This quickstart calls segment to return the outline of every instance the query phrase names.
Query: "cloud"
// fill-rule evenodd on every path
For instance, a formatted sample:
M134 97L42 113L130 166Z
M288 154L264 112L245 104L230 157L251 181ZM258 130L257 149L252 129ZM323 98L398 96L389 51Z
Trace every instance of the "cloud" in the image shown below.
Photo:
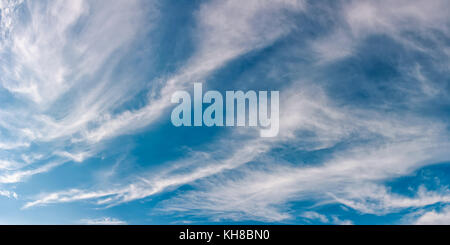
M327 223L329 222L328 218L324 215L320 214L316 212L310 211L306 212L304 212L301 216L308 219L313 220L318 220L323 223Z
M84 219L80 220L80 223L86 225L126 225L127 223L127 222L114 218L106 217L102 217L104 218L92 219Z
M245 159L247 163L256 161L260 167L249 167L245 164L238 165L229 172L224 171L193 183L197 190L186 192L166 202L161 209L224 219L258 219L266 221L277 221L292 218L287 205L290 201L313 200L319 203L340 203L364 213L383 214L413 207L420 207L442 202L448 202L448 195L440 193L431 192L420 189L415 199L391 193L384 186L376 184L385 180L407 175L420 168L429 164L448 161L448 132L445 125L438 121L425 120L413 114L397 112L381 114L375 110L336 107L331 100L315 88L308 90L303 82L301 92L297 89L289 88L284 103L280 106L286 110L280 119L281 129L279 141L264 142L265 150L255 155L251 160ZM357 142L361 139L365 144L353 144L347 149L343 149L332 154L321 164L314 165L303 159L304 164L293 162L288 162L271 157L269 153L271 148L279 147L281 142L299 150L311 151L332 148L341 142ZM313 136L302 137L298 132L314 132ZM252 145L255 142L240 142L236 139L235 144ZM236 158L230 161L239 162Z
M236 152L231 156L220 161L211 159L209 154L196 154L189 159L184 159L180 162L172 163L172 167L166 165L164 170L156 174L152 172L146 175L136 176L131 176L131 179L136 179L130 184L119 187L96 191L73 189L68 191L64 191L41 195L37 200L26 203L24 208L55 203L79 201L94 199L98 205L118 205L118 204L144 198L161 192L165 190L185 184L219 173L228 169L232 169L249 161L256 156L262 151L264 151L264 146L260 146L253 144ZM217 162L216 164L208 165L203 163L212 161ZM185 170L187 173L176 174L181 170Z
M298 12L304 9L303 1L275 1L269 0L261 2L252 0L243 2L232 0L226 1L213 1L203 4L196 15L197 27L194 31L196 44L194 53L179 71L165 79L162 87L157 95L150 98L147 105L135 111L126 111L109 119L93 130L86 132L85 136L89 141L97 142L103 139L125 133L129 133L146 126L153 122L171 105L170 100L171 96L175 91L183 89L195 82L203 81L214 71L218 70L228 62L253 50L259 49L269 45L279 38L288 33L294 26L288 21L283 19L283 12L288 10Z
M3 1L0 7L2 32L0 42L0 58L2 77L0 78L1 96L9 98L0 111L0 157L6 157L16 171L2 173L2 183L22 181L24 177L49 171L68 159L73 161L80 162L95 154L101 146L80 142L79 137L102 118L108 118L109 114L141 89L135 78L138 70L129 71L129 75L117 77L114 72L118 63L127 57L130 44L151 29L151 25L146 24L144 30L144 14L148 14L147 20L157 17L157 8L152 12L144 8L142 1L114 1L108 4L95 1L76 0L69 3L63 1L45 2L23 1ZM47 163L39 162L31 156L41 154ZM29 165L37 165L32 169L19 169ZM46 146L30 150L31 145ZM57 164L48 161L52 158L57 160ZM146 7L152 4L146 0Z
M448 193L419 188L413 198L393 192L385 185L385 181L410 174L423 167L449 160L450 139L447 123L409 109L423 104L423 98L434 99L446 93L434 80L428 77L422 66L417 64L405 70L402 64L397 67L403 78L416 78L406 88L418 85L418 89L396 88L396 92L404 95L407 109L375 97L383 106L369 107L355 101L338 102L326 88L329 84L324 81L308 80L308 73L290 77L289 85L281 88L280 135L275 139L261 139L256 131L247 128L234 130L222 139L209 143L210 148L193 152L184 158L163 163L163 167L130 175L109 186L95 186L86 189L78 188L39 194L26 203L22 208L81 201L88 201L96 205L108 207L141 199L189 184L191 189L161 203L160 210L209 217L216 219L278 221L291 219L298 215L324 223L347 224L351 222L311 211L298 214L292 211L290 204L297 201L314 201L319 206L323 204L341 204L363 213L380 215L410 208L420 208L439 203L449 203ZM185 88L193 82L204 80L230 62L252 51L256 51L268 46L288 35L300 27L286 13L307 14L304 1L213 1L202 3L195 15L195 28L192 33L195 43L193 53L174 74L152 80L156 85L141 108L114 111L128 99L128 94L141 89L140 84L130 84L127 78L115 80L112 69L102 69L111 57L119 53L116 63L127 54L121 48L135 39L139 28L126 21L140 8L138 2L124 6L118 3L105 8L83 3L66 7L74 9L72 20L49 32L49 37L61 35L78 23L77 19L86 17L90 27L84 27L78 39L57 39L74 45L74 70L67 70L62 61L44 65L60 73L35 72L32 77L44 78L51 75L53 80L64 82L50 97L44 86L30 78L24 91L14 90L15 83L5 85L10 92L23 95L32 103L31 108L1 111L0 126L20 137L5 140L3 149L26 147L30 142L41 142L53 145L74 146L69 150L56 146L42 155L58 156L63 159L80 162L96 153L101 142L119 135L133 133L158 120L170 106L170 95L176 90ZM333 61L348 58L358 52L358 45L371 35L386 34L403 45L440 59L438 48L423 47L418 40L407 35L408 31L417 31L422 37L434 31L447 32L443 0L429 5L417 0L412 5L388 2L346 1L336 12L339 22L330 32L312 41L311 51L321 63L312 67L310 72L325 73L323 64L332 65ZM44 164L30 170L26 168L0 175L0 183L14 183L34 174L46 172L60 164ZM51 107L52 102L71 92L84 91L86 87L90 90L72 103L65 104L69 112ZM283 155L273 155L279 149L293 155L305 152L312 154L323 151L324 156L318 163L308 158L296 157L287 160ZM42 58L60 53L68 44L49 46L24 38L32 44L43 48ZM117 9L127 9L117 16L98 34L94 28ZM93 80L81 81L80 77L99 74L100 69L104 75L94 85L90 84ZM292 64L288 70L289 76L306 65L300 62ZM7 159L0 165L9 168L21 159ZM71 71L72 83L65 84L66 73ZM431 35L429 39L442 48L442 42ZM30 58L24 69L36 65L34 58ZM115 39L115 29L121 31L123 38ZM23 44L17 52L30 52ZM24 35L34 30L32 26L24 29ZM269 72L279 72L274 64ZM342 80L330 78L337 85ZM41 108L54 109L51 114ZM67 6L55 6L56 11Z
M429 211L422 214L415 220L414 224L419 225L449 225L450 223L450 210L447 206L439 212L435 210Z
M58 1L49 6L47 20L44 20L44 16L39 8L41 4L35 4L32 2L27 2L27 6L32 16L31 24L27 25L17 25L14 30L10 35L10 39L11 44L5 55L10 57L9 62L2 60L3 65L1 82L3 87L13 93L22 94L28 97L36 103L44 103L44 99L52 100L62 91L66 89L64 78L67 68L62 65L63 61L61 56L62 50L68 41L65 37L60 35L66 31L75 20L79 18L83 11L83 1L74 1L68 4ZM46 28L50 22L56 24L51 28ZM8 22L12 24L16 24L10 19Z
M27 178L37 174L39 174L47 172L54 168L63 164L65 162L58 161L54 161L56 162L50 162L35 168L31 169L23 169L6 172L0 175L0 183L7 184L15 183L23 181Z
M352 221L348 220L342 220L340 219L336 216L332 216L329 218L325 215L312 211L307 211L300 215L300 216L309 220L316 220L321 222L322 223L327 224L346 225L351 225L353 224Z
M398 211L403 209L414 208L420 208L439 203L450 203L450 196L448 192L430 191L421 186L414 197L408 197L397 194L390 193L384 186L367 185L362 188L358 189L348 195L351 197L348 200L336 198L338 202L361 212L364 213L381 215Z
M10 191L4 190L0 190L0 196L2 196L12 199L12 198L17 199L18 197L17 193Z
M184 193L166 202L163 209L213 217L217 219L247 219L258 219L268 221L277 221L292 218L287 205L290 201L313 200L318 203L340 203L364 213L383 214L411 207L420 207L442 202L449 202L448 195L423 190L419 190L417 198L409 198L390 193L386 188L375 184L380 181L406 175L425 164L448 160L448 154L441 145L450 143L431 143L427 148L425 142L418 142L414 138L407 142L386 143L380 146L370 145L356 147L348 151L336 153L334 157L317 166L289 166L295 163L282 164L283 162L268 159L265 165L263 160L260 168L254 166L248 167L244 166L234 171L206 179L195 184L198 189Z
M356 51L356 47L368 37L372 35L385 35L401 43L406 47L435 55L439 55L435 50L439 50L423 44L420 39L416 39L410 34L414 33L442 47L447 46L439 38L440 33L449 34L450 30L448 27L449 22L447 17L448 3L444 0L433 1L432 3L423 0L405 1L394 1L396 2L381 0L383 1L342 1L341 5L338 9L340 16L333 21L338 21L337 27L332 29L329 34L319 39L315 40L311 44L317 55L318 60L322 63L334 61L353 55ZM331 9L327 13L332 14Z
M431 123L410 115L398 115L394 114L390 117L366 110L361 114L360 110L334 107L330 100L313 86L309 91L305 82L302 95L295 89L290 88L291 96L286 92L282 106L287 110L281 116L280 122L283 122L279 138L266 140L250 137L246 140L242 139L241 132L236 132L234 136L216 143L221 150L226 144L226 155L219 150L212 152L199 152L191 157L166 166L163 171L147 176L141 176L133 184L112 190L98 191L81 190L48 194L36 201L27 203L25 207L54 203L94 199L98 205L116 205L121 203L144 198L181 185L190 184L199 189L187 192L165 202L163 210L189 213L231 219L243 219L248 218L275 221L281 221L292 217L286 210L285 204L294 200L312 200L340 203L365 213L384 213L408 207L418 207L440 202L447 202L447 198L436 193L420 192L417 200L404 198L391 194L382 187L370 184L390 178L407 174L427 164L448 160L448 153L444 145L449 145L445 126L437 122ZM338 143L351 137L356 134L360 139L371 140L381 137L382 141L376 140L370 144L358 145L347 150L335 153L329 160L317 166L291 166L295 163L286 163L274 161L270 156L270 150L282 143L297 144L301 142L312 142L314 147L308 146L304 149L311 151L331 147ZM303 131L317 132L314 137L297 139L294 135ZM245 164L255 161L260 162L261 168L249 167ZM298 113L288 113L294 110Z
M202 6L196 16L198 25L196 32L198 40L198 46L196 52L180 70L169 78L156 98L150 98L148 104L141 108L134 111L125 111L116 115L109 115L100 119L95 128L81 131L82 139L75 139L76 142L86 140L91 143L95 143L107 138L130 132L143 127L156 120L170 104L169 98L172 92L192 82L203 79L213 71L219 68L229 61L252 50L264 47L288 32L291 27L283 21L281 12L287 10L300 12L303 8L302 1L266 1L262 4L256 4L250 1L244 3L236 1L213 1ZM90 109L86 111L86 107L80 107L66 117L71 123L66 125L65 120L58 122L47 116L40 117L40 121L57 129L53 133L45 134L47 139L57 138L64 134L68 135L74 134L93 117L98 115L97 107L88 104ZM145 192L150 194L158 192L167 187L182 184L198 178L219 171L211 168L200 173L194 173L188 177L184 176L180 178L174 177L170 181L166 181ZM130 200L134 198L134 185L119 191L124 193L119 195L125 200ZM229 28L231 22L240 29ZM72 118L77 118L74 123ZM265 19L268 23L262 23Z
M285 10L301 11L303 6L301 1L266 1L262 4L247 3L243 4L237 1L216 1L203 4L196 17L198 24L197 31L198 45L195 53L179 72L169 77L156 97L150 97L148 103L139 109L112 112L142 88L140 84L135 84L126 77L118 80L113 74L114 65L124 58L128 50L123 48L139 37L139 29L143 27L143 13L141 1L116 1L104 6L97 2L79 0L69 4L59 1L45 5L29 1L21 2L9 2L9 6L3 6L2 13L8 11L8 15L2 16L2 24L9 29L4 35L1 52L9 59L2 59L4 75L1 80L2 87L12 94L17 95L15 103L28 103L28 106L8 108L1 111L0 126L15 136L0 143L0 148L24 153L31 143L48 144L51 150L40 154L67 158L79 162L94 154L101 140L132 132L153 123L171 105L169 99L171 93L189 83L200 80L229 61L245 53L268 45L289 31L290 27L282 18L281 12ZM48 164L35 170L26 170L3 176L3 182L11 183L23 179L19 176L28 176L50 170L54 164ZM278 21L265 24L258 21L274 18ZM242 29L238 30L228 28L231 21ZM145 13L157 16L157 10ZM76 152L90 152L83 155ZM21 8L28 11L20 12ZM146 30L152 29L147 25ZM220 20L214 16L221 16ZM72 34L76 30L77 36ZM62 150L68 147L73 149ZM237 10L240 14L235 16Z

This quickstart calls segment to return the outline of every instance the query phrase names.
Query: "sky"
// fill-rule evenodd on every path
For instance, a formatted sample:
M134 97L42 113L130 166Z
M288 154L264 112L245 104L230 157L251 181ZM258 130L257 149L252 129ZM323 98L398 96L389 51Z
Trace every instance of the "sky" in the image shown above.
M0 224L343 224L450 224L450 2L446 0L338 0L334 1L282 0L113 0L30 1L24 0L0 0ZM170 100L173 93L180 90L192 92L195 82L202 82L204 90L279 91L280 127L277 137L261 138L257 127L175 127L170 120L175 105Z

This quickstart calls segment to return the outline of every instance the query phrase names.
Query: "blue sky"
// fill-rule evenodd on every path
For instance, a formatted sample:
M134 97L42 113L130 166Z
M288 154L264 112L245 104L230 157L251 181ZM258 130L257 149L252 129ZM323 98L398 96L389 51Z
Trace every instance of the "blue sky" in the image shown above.
M252 0L174 1L141 0L90 1L86 0L52 1L0 0L0 224L450 224L450 17L450 4L447 0L351 1ZM280 90L280 131L277 137L261 138L257 127L174 127L170 120L172 94L178 90L192 91L194 82L203 82L203 90L269 90Z

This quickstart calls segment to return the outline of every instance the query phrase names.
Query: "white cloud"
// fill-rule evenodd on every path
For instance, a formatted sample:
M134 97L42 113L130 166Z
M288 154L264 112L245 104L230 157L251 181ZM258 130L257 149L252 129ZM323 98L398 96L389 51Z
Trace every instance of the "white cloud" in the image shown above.
M415 220L414 224L419 225L449 225L450 223L450 208L446 207L439 212L435 210L429 211L422 214Z
M32 19L28 25L19 25L15 26L14 31L10 35L11 46L9 48L10 54L9 66L3 67L2 71L3 75L1 81L3 87L14 93L22 94L29 97L36 103L45 103L44 100L53 100L58 94L67 89L64 77L68 69L63 64L64 61L62 55L64 47L68 41L65 36L61 35L80 17L84 10L83 1L71 1L69 5L64 1L57 1L50 5L46 12L42 13L40 8L42 4L31 2L27 2L28 9L31 13ZM9 20L10 25L16 24L17 19ZM8 63L4 59L3 63ZM50 29L49 25L53 24Z
M0 126L8 130L11 135L15 135L14 140L0 142L0 149L19 150L27 147L33 142L50 143L59 146L41 154L57 156L79 162L95 153L101 140L126 133L131 133L154 122L171 105L169 99L172 92L192 82L204 79L209 74L231 60L250 51L270 44L290 30L290 23L283 19L282 11L301 11L303 7L302 1L266 1L262 2L218 1L203 4L196 17L199 26L195 32L198 42L195 53L177 73L168 78L163 87L155 97L151 96L147 105L133 111L126 110L117 114L111 112L138 91L140 86L127 79L117 81L111 73L114 66L127 52L120 49L137 38L139 28L143 26L141 1L115 1L104 6L97 2L79 0L66 4L63 0L46 5L39 2L15 2L12 7L8 5L9 15L2 17L2 24L8 26L8 34L2 42L1 52L7 52L11 57L3 68L5 73L1 81L4 88L17 95L20 100L29 100L29 108L14 108L1 111ZM22 180L24 176L28 176L50 170L54 164L49 164L32 170L24 170L2 175L2 182L9 183ZM12 12L20 6L28 8L30 21L24 22L19 14ZM76 25L78 29L76 37L69 34ZM67 145L81 149L62 150ZM78 99L71 101L70 94L76 94ZM92 77L101 77L100 80L92 81ZM156 10L149 14L157 16ZM108 68L101 70L107 62ZM105 75L99 76L99 71ZM234 27L229 28L231 22ZM80 89L86 93L79 93Z
M126 225L127 223L127 222L114 218L106 217L102 217L104 218L92 219L84 219L80 220L81 225L82 224L89 225Z
M34 175L43 173L47 172L52 169L63 164L65 162L61 161L53 161L55 162L50 162L40 166L30 169L22 169L11 171L5 172L0 175L0 183L5 183L7 184L20 182L25 180L25 179Z
M346 225L352 225L353 223L352 221L348 220L342 220L338 217L334 215L330 217L328 217L325 215L312 211L309 211L302 213L300 216L309 220L315 220L319 221L324 224Z
M353 108L338 108L317 89L308 90L306 84L302 84L301 92L297 89L290 88L291 96L287 93L284 103L280 106L286 110L280 119L281 124L280 141L297 148L297 143L312 143L305 148L298 149L312 150L332 147L337 143L355 137L370 141L338 152L321 164L317 165L309 165L306 159L306 166L291 166L299 163L285 163L270 158L266 153L281 142L273 141L262 143L266 148L245 162L258 161L262 164L260 168L255 167L247 168L245 164L236 165L235 171L209 176L194 184L198 190L188 192L167 202L163 209L228 219L256 219L278 221L292 217L286 204L295 200L315 200L321 203L341 203L362 212L376 214L393 212L410 207L420 207L442 202L449 202L448 195L420 189L416 198L409 198L390 193L384 186L376 184L384 180L406 175L417 169L430 164L448 161L448 151L450 144L447 131L444 124L423 119L417 116L399 113L380 113L368 110L361 111ZM314 132L314 136L300 137L297 132ZM253 145L254 142L236 142L234 144ZM239 162L239 158L230 158L230 161Z
M414 0L410 1L406 0L394 1L385 0L377 1L361 1L342 1L342 7L338 9L339 17L335 20L341 23L326 36L312 42L312 47L316 51L318 60L323 63L338 60L349 56L355 53L356 46L366 38L372 35L386 35L410 48L435 55L439 55L434 48L424 45L411 38L411 33L413 32L443 48L447 46L435 34L436 31L447 34L450 33L448 15L448 2L444 0L439 0L431 2L424 0Z
M328 218L324 215L313 211L307 211L309 212L305 212L300 216L311 220L317 220L323 223L327 223L329 222Z
M411 1L403 0L394 2L386 0L380 1L353 1L345 8L345 17L353 32L357 34L367 32L391 32L402 31L402 29L408 29L443 28L447 28L448 18L446 18L448 7L448 2L440 0L431 2L423 0L417 0Z
M17 193L10 191L4 190L0 190L0 196L2 196L12 199L12 198L17 199L18 197Z
M198 188L166 202L164 209L168 211L191 212L200 215L212 215L217 218L240 219L248 218L277 221L290 218L291 214L287 213L285 204L293 200L315 199L321 202L338 202L363 212L372 213L383 213L409 207L418 207L448 201L447 197L436 193L421 191L416 199L409 199L389 193L384 187L372 184L386 179L404 175L427 164L448 160L448 152L443 145L450 145L444 125L437 122L432 123L411 115L379 114L374 112L334 107L332 103L316 88L308 90L305 82L301 94L296 90L291 88L284 98L282 106L287 109L281 116L281 124L280 138L263 140L251 137L247 140L242 140L243 135L238 132L231 137L216 143L221 150L226 145L226 154L220 151L200 153L166 166L164 170L140 178L132 184L111 190L99 191L79 190L71 192L51 193L25 205L29 207L54 203L94 199L100 205L113 205L147 197L171 188L186 184L192 184ZM306 150L328 148L356 133L359 137L369 139L382 137L383 141L355 146L348 150L334 154L332 158L317 166L292 166L271 160L267 153L281 142L294 144L298 141L316 143L314 148L307 146ZM308 131L317 133L314 137L296 139L295 132ZM262 161L261 168L248 168L245 164L253 161ZM229 178L231 173L239 177Z
M24 208L57 203L91 200L97 204L109 206L140 199L187 184L192 184L196 188L164 203L163 209L170 211L190 212L200 215L213 215L218 218L237 219L247 218L277 221L288 219L292 217L287 204L295 200L316 200L322 203L340 203L364 213L381 214L411 207L420 207L442 202L449 202L448 195L420 189L414 199L397 195L381 184L385 180L408 174L423 166L449 160L449 137L445 124L405 112L382 112L374 110L361 110L351 106L338 105L329 98L319 85L312 82L299 80L283 91L280 134L278 138L265 140L253 136L251 131L245 133L237 130L227 138L214 143L219 150L193 153L190 157L166 164L164 169L134 176L117 185L89 190L78 189L42 194L25 204ZM47 125L46 130L31 131L26 138L49 140L78 133L80 138L71 138L76 143L87 141L93 143L144 127L155 121L168 108L171 93L195 81L202 80L228 62L252 50L265 47L289 32L293 28L281 12L289 10L298 12L304 8L301 2L275 1L213 1L201 6L196 16L197 28L194 33L197 41L194 54L175 74L169 77L157 95L150 97L148 104L139 109L114 115L109 114L109 110L122 100L121 86L115 87L107 99L118 95L118 99L109 104L104 100L96 100L109 84L107 78L85 97L87 101L61 120L57 120L47 115L39 115L35 121L41 125ZM446 21L438 17L430 19L420 12L420 7L408 8L393 3L394 12L385 12L381 5L367 2L352 2L343 8L343 18L349 30L339 30L332 34L331 44L325 41L318 42L315 49L325 61L345 57L353 52L353 42L369 33L380 32L399 33L394 28L411 19L422 27L434 28L433 21ZM368 142L360 145L356 143L350 147L332 155L321 164L311 165L307 162L285 162L270 157L268 152L282 143L291 145L298 150L310 151L332 147L339 143L354 138ZM12 182L22 178L23 173L3 177L4 182ZM88 59L87 67L96 67L103 63L95 58ZM316 217L334 223L349 223L334 217ZM62 153L66 157L81 161L85 157L71 153ZM249 162L261 162L260 168L246 166ZM92 128L84 127L90 122L95 122ZM304 137L297 136L305 132L311 133ZM427 79L422 79L422 84L428 84ZM89 48L81 47L82 53ZM229 178L232 172L236 177Z
M262 2L250 1L243 2L239 1L215 1L203 4L196 16L198 27L195 33L198 39L198 44L195 53L181 69L167 80L157 97L151 97L147 105L135 111L126 111L117 115L107 114L103 117L97 117L100 112L97 106L103 106L96 95L104 94L102 90L103 83L86 98L97 101L93 104L84 102L62 120L57 121L45 115L38 117L40 124L51 126L52 130L33 137L43 140L52 140L65 135L70 135L80 132L81 138L73 138L73 142L82 142L86 140L90 143L96 143L103 139L130 132L143 127L154 121L171 105L169 99L172 92L192 82L203 79L213 71L218 69L227 62L249 51L260 48L270 44L289 31L291 27L289 23L283 19L282 11L301 11L303 7L302 1L266 1ZM168 180L159 180L151 189L144 183L142 190L134 185L118 190L119 194L115 199L131 200L158 192L168 187L179 185L219 172L233 163L228 163L220 168L211 167L198 173L194 172L189 176L172 177ZM95 117L97 127L84 131L84 125L92 121ZM137 194L136 187L145 193ZM74 156L70 153L63 156ZM238 156L243 155L237 152Z
M81 142L77 143L77 138L90 127L98 123L100 118L106 118L112 110L129 98L141 88L135 81L135 75L138 71L129 72L129 77L117 78L113 73L116 64L128 54L129 44L153 28L144 21L144 13L148 15L147 21L157 17L157 8L152 12L142 7L142 1L116 1L106 4L97 1L77 0L68 3L64 1L55 1L47 3L38 1L2 1L0 8L1 18L0 59L2 75L0 79L0 86L12 95L8 105L0 109L0 127L2 131L0 144L1 156L7 155L9 162L14 163L14 172L0 172L1 180L4 184L22 180L28 176L49 171L59 164L49 163L38 163L43 166L29 167L39 159L31 157L28 148L31 144L46 145L33 154L42 155L44 159L56 157L58 162L70 160L80 162L99 151L100 145L92 145ZM152 4L146 1L146 7Z
M282 11L300 11L304 10L303 1L278 1L274 0L258 1L244 1L228 0L226 1L216 1L208 2L202 5L196 16L198 26L194 32L196 43L196 49L193 55L177 73L169 77L158 94L150 99L147 105L135 111L126 111L119 115L109 118L96 129L86 132L85 137L89 140L95 142L120 134L132 132L153 122L171 105L170 100L172 93L196 82L205 80L210 73L218 69L230 61L252 50L262 48L272 43L283 35L287 34L294 27L291 23L283 19Z

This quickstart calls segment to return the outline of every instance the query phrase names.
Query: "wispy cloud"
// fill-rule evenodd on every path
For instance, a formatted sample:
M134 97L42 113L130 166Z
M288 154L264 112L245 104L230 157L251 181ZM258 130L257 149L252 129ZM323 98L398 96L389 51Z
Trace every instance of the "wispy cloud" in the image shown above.
M38 200L27 203L25 207L29 207L51 203L96 199L99 205L113 205L147 197L171 188L186 184L193 184L200 189L188 192L166 202L164 209L168 211L192 212L209 216L213 214L217 218L247 218L278 221L292 217L287 213L283 212L284 204L292 200L313 199L323 202L338 202L361 211L370 213L385 212L413 206L423 206L439 202L447 202L446 196L442 197L437 194L421 192L417 200L392 196L391 200L382 198L391 195L383 188L365 184L407 174L425 164L448 160L448 152L443 145L449 145L444 126L437 123L432 124L413 117L405 121L395 117L383 117L377 113L369 114L365 110L363 118L358 110L349 111L333 107L325 97L320 101L319 90L312 90L314 94L303 93L299 101L297 92L291 97L285 98L286 108L294 108L301 113L297 114L287 113L293 110L286 110L280 121L285 123L278 139L264 141L258 138L243 141L239 134L229 140L226 157L220 159L221 151L200 153L189 159L184 159L174 164L175 170L181 167L184 171L172 171L169 166L162 172L141 178L134 183L119 189L93 192L81 190L49 194ZM300 143L292 134L304 130L317 132L316 138L301 138L316 143L314 148L307 147L308 150L328 148L358 132L359 137L368 139L382 137L383 141L376 141L371 144L353 147L347 151L337 153L329 160L320 166L295 167L271 160L269 152L281 142L293 144ZM261 169L253 167L249 168L244 165L252 161L261 161ZM243 176L230 178L231 175ZM223 146L224 142L216 143ZM357 201L369 200L362 203ZM308 96L315 96L315 100Z
M443 33L447 35L450 33L448 26L449 21L447 17L448 3L440 0L431 2L422 0L415 0L413 1L343 1L339 8L340 16L333 20L339 23L336 28L333 28L327 36L312 42L312 47L316 52L320 62L330 62L351 56L357 50L357 46L365 39L373 35L386 35L400 42L406 46L424 52L439 55L438 49L432 48L421 43L419 39L414 39L412 33L422 36L427 36L427 39L440 46L447 46L437 37Z
M80 220L81 225L82 224L89 225L126 225L127 223L127 222L114 218L106 217L102 217L104 218L92 219L84 219Z
M0 183L8 184L9 183L15 183L23 181L27 178L37 174L39 174L47 172L55 167L59 166L65 162L60 161L56 161L54 162L50 162L35 168L27 169L23 169L5 172L4 173L0 175Z
M108 118L112 110L128 99L131 94L139 91L134 78L137 71L130 72L130 77L114 78L114 70L119 61L126 56L127 46L142 34L144 13L156 19L157 10L146 12L141 1L115 1L103 6L102 2L77 0L69 3L62 1L49 2L19 1L2 1L1 10L2 35L0 47L2 76L0 80L2 96L12 96L9 104L1 109L0 127L3 131L0 146L3 155L7 155L10 162L17 162L16 166L27 166L33 162L24 163L22 156L30 160L30 155L43 154L47 159L58 157L62 160L68 159L79 162L92 155L100 147L80 142L79 138L89 127L98 123L100 118ZM36 166L34 170L24 170L2 175L3 182L21 181L22 177L47 172L59 164L47 163L40 167ZM39 149L30 154L30 144L48 145ZM151 25L145 25L147 31L151 29Z
M286 59L288 64L281 71L277 61L264 72L273 74L287 73L279 83L281 92L280 133L277 138L261 139L255 130L247 128L227 131L226 137L209 143L210 148L194 150L182 158L165 162L158 168L131 174L108 186L100 185L40 193L23 205L24 209L52 204L87 201L99 206L109 207L141 199L189 184L192 188L160 203L159 210L223 219L240 220L283 221L298 217L330 224L352 224L336 215L323 214L310 210L293 210L290 203L313 200L317 205L340 204L362 213L381 215L411 208L421 208L450 201L448 192L418 188L412 197L397 193L385 185L385 181L410 174L420 168L450 160L448 122L415 110L431 100L445 100L448 94L445 82L430 76L430 70L448 74L448 46L440 35L449 36L447 2L438 0L432 3L416 1L339 1L337 9L320 6L323 11L329 11L334 24L323 33L305 37L306 45L285 45L282 56L303 48L308 62ZM132 43L143 35L141 29L151 32L152 27L145 26L141 1L115 1L107 6L91 1L58 2L44 6L34 2L9 2L0 8L10 10L1 21L3 27L1 48L2 64L5 74L0 80L3 87L18 103L0 110L0 134L7 131L0 141L1 157L6 155L0 162L0 184L20 182L35 174L46 172L69 161L81 162L99 152L104 141L125 134L132 134L159 120L170 107L170 97L174 91L186 88L194 82L205 81L213 74L246 54L259 51L286 37L294 42L303 31L299 17L311 18L309 8L317 7L314 3L302 1L230 1L203 1L193 15L194 24L189 37L193 39L193 53L171 74L158 74L150 79L151 87L135 81L139 71L130 68L124 77L115 77L115 66L126 57ZM359 81L341 90L363 89L361 97L372 99L378 103L374 106L348 99L346 93L336 95L330 88L342 88L345 79L328 73L336 62L357 57L360 61L367 58L360 47L372 36L387 37L410 53L418 54L431 62L416 61L409 63L393 62L389 64L399 75L393 79L383 79L383 85L393 90L392 94L377 88L374 81ZM142 104L132 110L121 106L142 90L146 94ZM418 220L436 222L447 214L431 211ZM21 20L13 12L20 5L30 11L30 21ZM285 157L280 151L293 155L323 153L319 163L307 157ZM112 218L86 219L83 223L126 223ZM27 152L29 146L38 143L47 146L37 152ZM350 67L352 75L367 72L358 65ZM159 16L158 11L152 10L148 14ZM387 96L402 98L390 101ZM69 35L75 29L78 35Z
M305 218L308 220L314 221L318 221L324 224L328 224L345 225L352 225L353 223L349 220L342 220L335 216L330 217L330 218L325 215L312 211L308 211L301 214L301 217Z
M266 1L260 2L251 0L243 2L235 1L212 1L202 5L196 16L198 26L194 32L196 43L195 52L178 72L165 79L159 93L150 98L147 105L135 111L126 111L107 120L97 128L86 133L85 137L91 141L97 142L103 139L120 134L132 132L153 122L171 105L170 100L172 93L198 81L203 81L214 71L220 68L228 62L250 51L264 47L272 43L283 35L289 32L294 26L283 18L282 11L300 11L304 9L303 1Z

